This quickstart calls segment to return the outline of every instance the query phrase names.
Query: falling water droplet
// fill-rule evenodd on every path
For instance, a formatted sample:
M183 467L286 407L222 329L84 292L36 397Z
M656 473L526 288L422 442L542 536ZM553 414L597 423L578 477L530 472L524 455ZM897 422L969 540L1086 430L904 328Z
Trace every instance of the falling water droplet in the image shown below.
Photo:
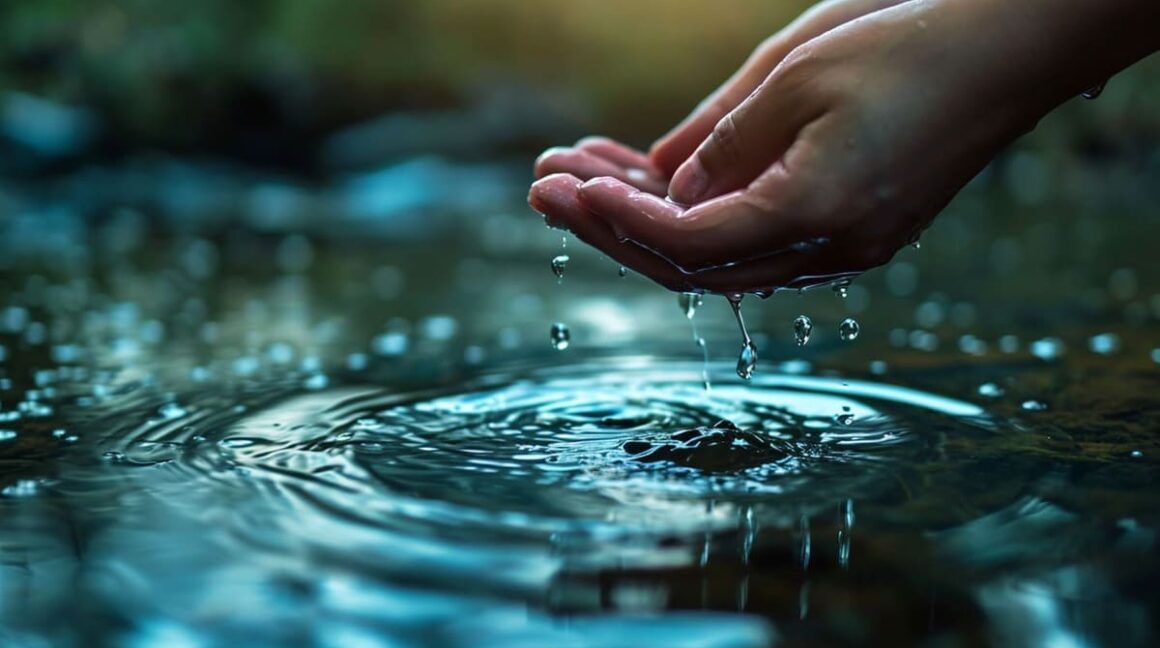
M623 278L627 276L628 272L627 268L623 266L619 266L618 273L619 277Z
M739 355L737 366L737 372L740 377L745 380L750 380L755 370L758 358L756 346L750 341L746 341Z
M812 321L808 316L800 315L794 321L793 326L796 342L799 347L807 344L811 335L813 326Z
M743 295L736 293L726 296L729 302L742 335L742 347L737 364L737 373L743 380L749 380L755 371L758 359L757 350L749 335L741 313L740 305Z
M1048 405L1044 402L1032 399L1024 401L1021 406L1024 411L1045 411L1048 409Z
M852 341L856 339L860 332L860 326L857 321L851 318L846 318L839 324L839 336L844 341Z
M835 415L834 420L841 425L848 426L852 424L856 417L850 410L852 409L848 406L842 406L842 413Z
M692 320L696 312L703 302L703 296L697 293L680 293L678 296L678 303L685 315L687 319Z
M551 268L553 273L558 279L562 279L567 265L570 260L570 256L563 254L554 257L551 261Z
M849 568L852 533L852 529L854 525L854 509L852 499L847 499L844 504L840 509L838 536L838 564L845 569Z
M552 325L550 332L550 338L553 348L559 351L567 349L570 344L570 329L563 323L557 322Z
M848 279L843 279L836 282L832 285L832 289L840 298L845 299L848 295L848 289L852 281Z
M697 334L695 323L694 324L694 335L697 346L701 349L703 357L702 374L702 383L705 391L710 391L711 387L709 376L709 354L705 339Z

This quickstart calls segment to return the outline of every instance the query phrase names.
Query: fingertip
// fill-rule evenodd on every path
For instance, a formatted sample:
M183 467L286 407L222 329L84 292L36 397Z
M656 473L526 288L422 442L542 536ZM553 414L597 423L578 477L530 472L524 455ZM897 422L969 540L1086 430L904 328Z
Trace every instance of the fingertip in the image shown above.
M576 141L573 148L583 148L587 146L594 146L598 147L614 145L619 145L619 143L612 139L601 135L588 135Z
M539 179L557 173L559 168L554 161L573 152L572 148L560 146L556 146L547 149L538 156L534 163L534 176Z
M703 201L709 188L710 179L696 153L675 170L669 186L668 196L673 202L684 205L692 205Z
M549 224L556 225L555 219L566 211L575 209L579 207L577 189L581 183L579 179L569 174L563 173L557 173L546 176L535 182L531 185L528 196L528 204L549 219Z

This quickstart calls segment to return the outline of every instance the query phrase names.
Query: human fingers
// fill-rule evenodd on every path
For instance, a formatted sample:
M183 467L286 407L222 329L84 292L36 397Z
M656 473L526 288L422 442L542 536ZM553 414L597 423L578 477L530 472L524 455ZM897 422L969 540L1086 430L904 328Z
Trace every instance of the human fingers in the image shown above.
M614 146L613 142L588 142L581 140L577 147L555 147L544 152L535 162L534 173L538 179L552 174L565 173L585 180L597 177L613 177L654 194L663 195L668 191L666 179L659 177L652 165L643 160L633 158L631 148ZM635 166L642 161L648 166Z
M648 277L673 291L684 291L694 289L689 277L666 260L635 244L618 239L614 231L602 220L590 213L580 200L578 191L582 181L574 176L563 174L554 174L541 179L532 185L528 200L532 208L544 215L550 226L569 230L581 240L602 251L618 263Z
M830 109L830 99L823 84L814 77L814 67L807 51L783 62L753 93L717 122L712 131L692 155L675 171L667 193L674 201L684 204L697 204L742 188L754 180L786 153L806 126L817 120Z
M650 158L663 174L671 176L712 132L717 123L750 95L787 55L800 45L830 30L851 20L900 3L905 0L834 0L816 5L784 29L762 43L733 75L704 100L679 124L655 142L650 149Z
M631 240L659 254L687 272L728 265L764 256L785 249L809 244L833 236L835 224L823 208L814 190L815 184L810 177L793 177L783 165L777 164L762 177L761 191L747 190L734 192L688 209L644 193L629 185L611 178L599 178L583 183L579 192L583 204L592 212L607 222L621 238Z
M569 230L581 240L602 251L618 263L652 279L668 289L679 292L704 291L719 293L772 292L782 287L822 283L825 277L842 277L841 255L831 255L821 248L787 249L761 258L693 273L685 272L657 254L631 241L625 240L605 221L588 210L580 197L582 183L577 177L557 173L537 181L529 194L529 204L546 217L549 225ZM655 200L654 196L643 200Z

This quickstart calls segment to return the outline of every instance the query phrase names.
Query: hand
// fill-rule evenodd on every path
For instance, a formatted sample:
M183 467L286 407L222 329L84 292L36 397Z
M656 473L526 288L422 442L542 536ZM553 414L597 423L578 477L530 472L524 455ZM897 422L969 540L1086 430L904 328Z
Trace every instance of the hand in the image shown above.
M653 148L648 185L618 173L551 175L534 184L529 201L554 224L565 227L614 258L675 290L758 292L825 282L884 264L897 249L916 236L968 180L1002 147L1026 130L1057 103L1154 47L1154 34L1125 17L1156 12L1152 4L1133 0L1115 6L1095 0L1074 0L1061 7L1051 0L958 2L937 0L905 3L844 24L798 46L755 89L720 121L692 155L673 174L668 193L678 204L661 199L654 182L665 179L672 142L688 138L671 135ZM1098 26L1093 21L1126 26L1129 38L1092 56L1087 52L1073 53L1073 43ZM579 167L551 166L551 154L541 159L538 171L580 171Z

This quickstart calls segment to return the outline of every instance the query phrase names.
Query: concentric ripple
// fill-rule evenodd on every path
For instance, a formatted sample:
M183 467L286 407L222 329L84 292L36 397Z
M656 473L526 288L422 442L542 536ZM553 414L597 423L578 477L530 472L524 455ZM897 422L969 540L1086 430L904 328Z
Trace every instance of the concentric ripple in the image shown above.
M176 470L222 483L259 484L266 495L278 494L298 506L367 525L419 524L458 529L466 524L497 533L678 533L736 524L738 510L753 509L762 517L790 520L813 509L891 482L888 474L898 465L930 459L940 429L982 421L982 411L974 405L888 385L768 372L749 383L729 382L702 389L700 365L622 359L579 367L484 375L453 390L398 393L387 390L348 388L307 394L202 430L196 425L183 427L203 441L176 458ZM136 442L139 451L158 447L155 440Z

